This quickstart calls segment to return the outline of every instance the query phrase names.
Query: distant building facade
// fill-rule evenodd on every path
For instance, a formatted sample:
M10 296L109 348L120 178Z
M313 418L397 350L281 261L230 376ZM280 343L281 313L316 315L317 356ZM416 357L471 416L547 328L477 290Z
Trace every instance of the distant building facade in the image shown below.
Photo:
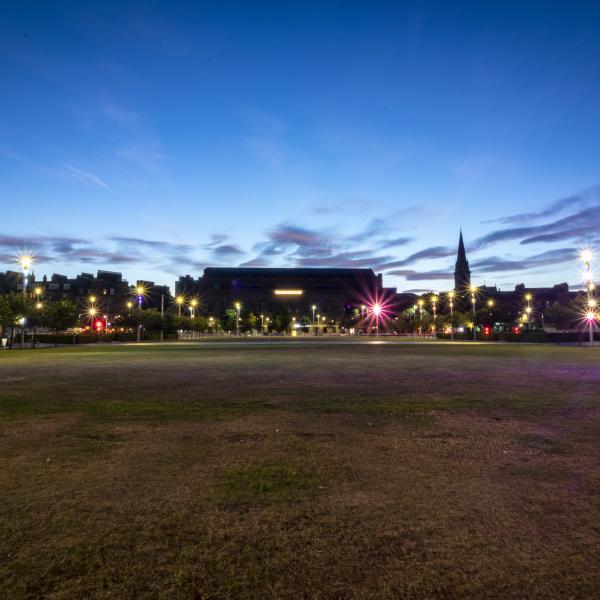
M210 315L219 315L239 302L245 311L252 311L257 315L282 313L298 317L312 315L314 306L315 312L336 320L346 314L385 294L381 275L377 275L370 269L304 268L212 268L204 268L203 276L195 280L189 276L180 277L176 284L176 294L198 297L200 312Z
M67 299L74 303L80 310L84 310L90 303L90 297L95 297L100 310L113 314L124 310L128 301L133 301L136 285L143 285L144 291L143 308L161 308L161 296L166 308L172 299L170 293L169 287L157 285L150 281L137 281L135 286L130 285L119 272L100 270L95 275L88 273L82 273L73 278L58 274L54 274L49 278L45 276L40 280L36 280L33 274L28 275L27 289L30 295L35 295L38 288L41 292L40 296L44 299L52 301ZM11 271L0 273L0 293L23 292L23 277L22 273Z

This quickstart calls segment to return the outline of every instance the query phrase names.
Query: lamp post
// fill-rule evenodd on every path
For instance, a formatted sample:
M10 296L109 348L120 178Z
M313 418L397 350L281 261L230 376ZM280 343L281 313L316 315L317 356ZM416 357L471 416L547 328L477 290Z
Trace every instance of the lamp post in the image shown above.
M439 297L435 294L433 294L430 299L432 304L433 316L433 328L432 326L434 337L436 337L436 327L437 307L437 303L439 299Z
M472 311L473 319L473 340L476 341L476 325L475 321L476 309L476 295L478 288L472 284L468 287L471 294Z
M240 318L241 304L239 301L234 304L236 311L236 335L239 336L240 332Z
M451 329L451 340L454 340L454 336L453 317L453 309L455 294L455 292L456 291L452 290L448 292L449 304L451 321L450 325Z
M593 328L596 316L595 312L596 302L593 293L594 288L593 277L591 270L591 265L594 258L594 253L592 249L588 248L581 251L580 255L584 268L583 277L587 295L587 307L586 318L588 322L589 330L589 339L590 345L593 345L594 340L593 335Z
M195 318L195 310L198 304L198 300L196 298L192 298L190 301L189 306L190 314L191 318Z
M181 317L181 313L182 305L183 305L185 301L185 297L183 295L180 295L176 296L175 301L178 307L178 316Z
M92 305L88 309L88 315L90 318L90 330L94 332L94 319L97 314L98 311L96 307Z
M35 259L30 255L21 255L18 259L19 265L23 273L23 295L26 296L27 294L27 290L28 282L27 278L29 270Z
M23 273L23 293L24 299L27 295L28 278L27 278L29 270L34 260L31 255L25 254L27 255L21 255L18 260L21 269ZM21 321L22 327L22 347L25 348L25 327L26 321L24 316Z
M379 333L379 322L380 316L382 312L382 308L380 304L379 303L375 303L372 307L372 311L376 321L376 337L378 337Z
M312 322L313 334L315 333L314 328L315 330L315 313L317 306L313 304L311 307L312 311Z
M145 293L145 286L138 284L135 289L137 297L138 310L142 310L143 300ZM142 324L138 322L137 331L137 342L141 342L141 334Z

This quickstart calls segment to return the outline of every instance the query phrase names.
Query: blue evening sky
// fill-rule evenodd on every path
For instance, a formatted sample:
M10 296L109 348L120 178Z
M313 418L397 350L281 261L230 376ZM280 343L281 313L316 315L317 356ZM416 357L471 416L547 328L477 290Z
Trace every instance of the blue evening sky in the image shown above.
M600 241L600 5L596 2L139 2L12 2L0 6L0 270L14 268L14 256L26 249L37 254L36 274L94 272L98 269L118 270L131 280L143 278L171 285L179 274L200 275L204 266L235 265L371 267L400 290L450 288L459 227L463 230L476 283L545 285L578 282L577 249Z

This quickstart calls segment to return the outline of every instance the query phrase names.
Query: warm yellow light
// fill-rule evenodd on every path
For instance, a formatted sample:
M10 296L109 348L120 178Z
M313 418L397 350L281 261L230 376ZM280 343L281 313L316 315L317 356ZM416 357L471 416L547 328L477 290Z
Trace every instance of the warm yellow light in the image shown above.
M30 255L23 255L19 256L18 261L20 265L23 270L28 270L34 261L34 258Z
M424 304L424 300L423 299L419 299L418 302L417 301L419 307L423 307Z
M194 298L190 300L190 306L194 308L198 305L198 300Z
M236 302L234 305L237 311L238 309L238 312L241 308L241 304L240 302Z
M326 317L325 316L321 318L323 319L321 320L326 321Z
M303 294L303 290L299 289L275 289L274 292L275 295L295 295L293 296L301 295Z
M38 310L42 308L43 306L43 305L41 302L37 302L36 305L36 307Z
M470 290L471 294L476 294L478 290L477 286L476 286L473 284L472 283L469 287L469 292Z
M127 305L128 308L132 308L133 304L131 301L128 301L126 305Z
M137 285L139 286L136 286L136 292L138 296L143 296L145 293L145 287L141 285Z
M41 287L36 287L34 291L35 295L39 296L41 295L43 291Z
M432 297L431 295L431 300L432 304L436 304L437 303L439 299L437 295L433 295Z
M588 307L593 308L597 306L597 302L596 299L592 298L591 297L588 301Z
M183 304L185 300L184 296L180 295L179 295L177 296L176 296L175 300L178 305L182 305Z
M96 308L94 307L90 307L88 310L88 312L89 316L94 317L97 313L98 312Z
M487 304L489 307L493 307L494 305L494 301L493 299L489 299L487 302Z
M91 303L95 303L96 301L96 296L93 295L89 297L89 300Z
M532 308L530 307L526 307L525 311L529 316L532 312Z
M448 292L448 296L451 300L452 299L455 297L455 291L450 291Z
M596 320L597 315L592 311L588 311L587 313L586 311L586 318L588 321L592 321Z
M531 301L532 297L532 294L530 293L526 293L525 295L525 299L527 302Z

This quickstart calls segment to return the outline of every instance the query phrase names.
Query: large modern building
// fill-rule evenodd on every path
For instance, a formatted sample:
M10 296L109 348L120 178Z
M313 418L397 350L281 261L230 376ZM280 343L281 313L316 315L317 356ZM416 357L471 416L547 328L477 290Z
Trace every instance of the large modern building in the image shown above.
M239 302L244 311L252 311L256 314L285 314L299 318L313 315L313 305L318 313L336 320L385 294L381 275L377 275L370 269L316 268L205 268L202 277L195 280L189 276L180 277L176 285L176 294L198 297L201 313L219 315ZM395 293L395 289L388 292Z

